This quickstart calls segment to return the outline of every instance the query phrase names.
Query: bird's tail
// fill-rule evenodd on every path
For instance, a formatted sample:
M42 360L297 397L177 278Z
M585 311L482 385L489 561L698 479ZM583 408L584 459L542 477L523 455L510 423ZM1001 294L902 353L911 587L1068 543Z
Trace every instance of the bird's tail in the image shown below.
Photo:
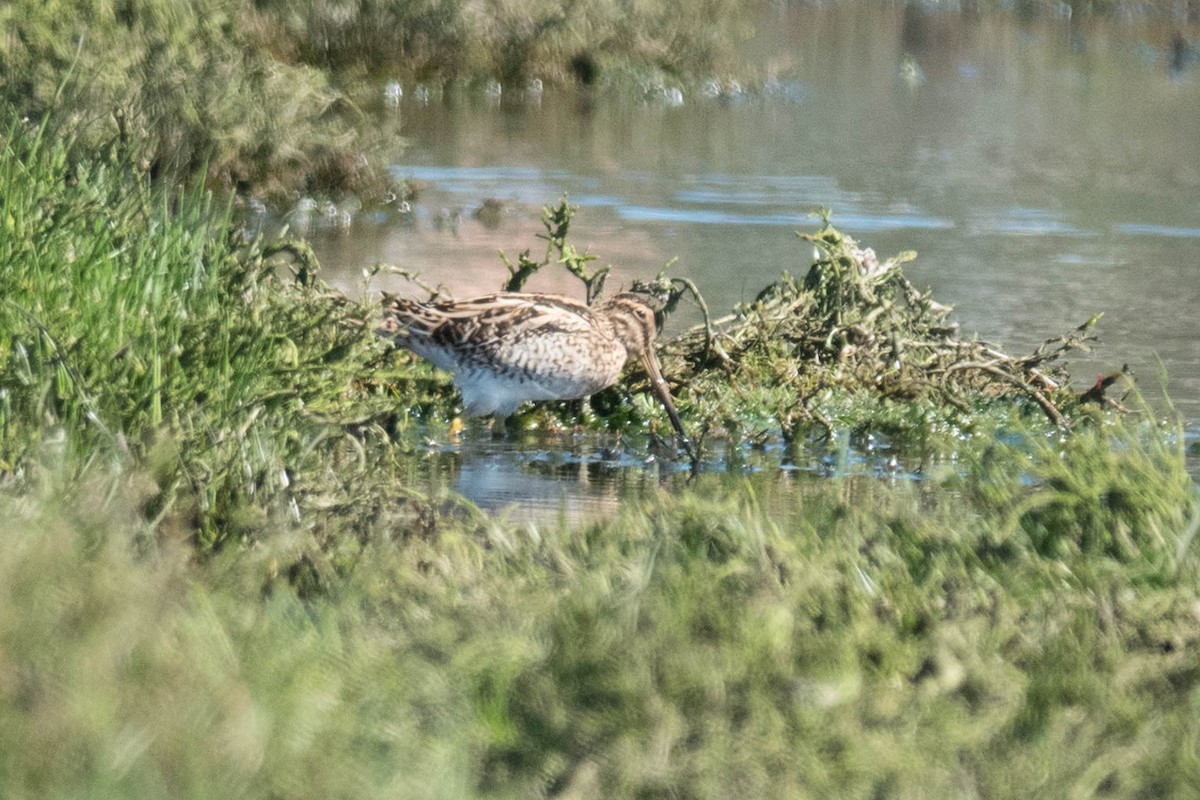
M414 331L428 330L430 322L428 310L416 302L384 293L382 302L383 310L381 323L376 329L376 335L392 340L398 345L406 347Z

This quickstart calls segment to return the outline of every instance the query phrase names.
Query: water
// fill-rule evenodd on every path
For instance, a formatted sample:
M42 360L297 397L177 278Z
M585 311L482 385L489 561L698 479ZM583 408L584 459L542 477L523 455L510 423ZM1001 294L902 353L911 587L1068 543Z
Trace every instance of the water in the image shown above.
M462 436L449 438L443 430L429 430L417 487L435 496L447 488L485 511L519 523L560 519L573 524L610 516L630 498L647 498L658 492L677 492L691 485L699 474L725 476L738 480L749 477L758 496L774 508L790 504L812 482L837 477L850 488L866 483L911 482L931 473L954 468L954 457L897 451L872 434L853 436L848 430L788 447L776 441L732 447L712 442L698 470L667 445L640 437L624 440L612 434L531 431L498 439L480 425L473 425Z
M585 99L573 90L548 88L534 96L506 90L502 103L483 92L428 99L408 90L394 111L411 143L394 172L423 186L410 212L357 221L348 231L315 229L316 251L336 282L360 289L362 268L380 261L420 271L425 280L464 295L495 290L504 276L496 252L541 251L539 209L564 194L579 207L573 241L614 265L612 282L652 275L674 258L674 273L694 278L715 311L752 296L785 269L802 273L811 257L792 231L816 229L813 209L829 207L836 225L882 255L913 249L920 256L905 272L955 309L962 327L1019 354L1103 311L1101 348L1072 364L1081 383L1127 363L1152 395L1165 368L1170 396L1196 433L1200 415L1200 342L1194 318L1200 298L1200 63L1173 73L1169 45L1177 30L1193 41L1200 31L1165 20L1123 19L1083 22L1059 18L1023 22L1009 14L930 13L851 1L822 7L783 7L770 11L747 46L764 78L744 94L710 98L701 87ZM530 288L580 293L575 279L558 274L536 277ZM475 216L486 197L503 201L500 214ZM371 287L411 292L401 279L384 277Z

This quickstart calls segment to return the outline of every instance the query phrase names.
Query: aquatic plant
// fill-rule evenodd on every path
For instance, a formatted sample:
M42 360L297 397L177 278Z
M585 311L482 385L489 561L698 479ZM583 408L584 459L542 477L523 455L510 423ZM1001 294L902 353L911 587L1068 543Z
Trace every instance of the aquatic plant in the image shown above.
M742 429L737 417L756 420L760 431L791 441L807 436L816 428L828 434L840 429L870 430L923 439L935 431L960 433L983 430L1006 415L1036 407L1054 427L1069 427L1076 417L1089 419L1089 407L1123 408L1106 390L1131 388L1122 371L1106 377L1084 392L1073 388L1064 358L1074 351L1087 351L1095 340L1092 330L1102 315L1097 314L1066 335L1049 338L1032 353L1016 357L977 337L963 337L949 315L952 309L916 288L903 274L902 264L916 256L908 252L883 261L826 221L817 233L800 235L814 246L814 257L801 280L784 271L780 279L721 319L712 322L697 288L689 281L661 276L643 288L670 294L673 308L688 294L698 299L706 320L664 345L664 372L679 385L681 397L691 399L703 427ZM742 387L731 396L727 387Z

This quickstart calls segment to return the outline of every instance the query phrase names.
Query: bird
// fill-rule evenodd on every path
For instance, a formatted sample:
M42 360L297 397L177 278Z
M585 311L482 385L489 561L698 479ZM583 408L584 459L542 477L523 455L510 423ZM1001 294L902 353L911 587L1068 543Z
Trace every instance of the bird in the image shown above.
M462 395L466 415L508 417L525 401L581 399L616 383L629 357L639 358L686 451L693 452L659 366L653 345L657 334L656 305L649 296L624 291L592 306L564 296L540 293L504 292L462 300L436 300L421 302L384 294L384 320L377 332L451 374Z

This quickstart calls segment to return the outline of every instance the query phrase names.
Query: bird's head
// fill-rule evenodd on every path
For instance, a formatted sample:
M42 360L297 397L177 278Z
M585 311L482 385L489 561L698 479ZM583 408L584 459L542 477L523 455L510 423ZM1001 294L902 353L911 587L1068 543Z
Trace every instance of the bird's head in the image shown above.
M616 337L625 347L629 356L642 356L650 350L658 332L657 314L661 305L653 296L630 292L623 292L610 298L597 309L611 321Z

